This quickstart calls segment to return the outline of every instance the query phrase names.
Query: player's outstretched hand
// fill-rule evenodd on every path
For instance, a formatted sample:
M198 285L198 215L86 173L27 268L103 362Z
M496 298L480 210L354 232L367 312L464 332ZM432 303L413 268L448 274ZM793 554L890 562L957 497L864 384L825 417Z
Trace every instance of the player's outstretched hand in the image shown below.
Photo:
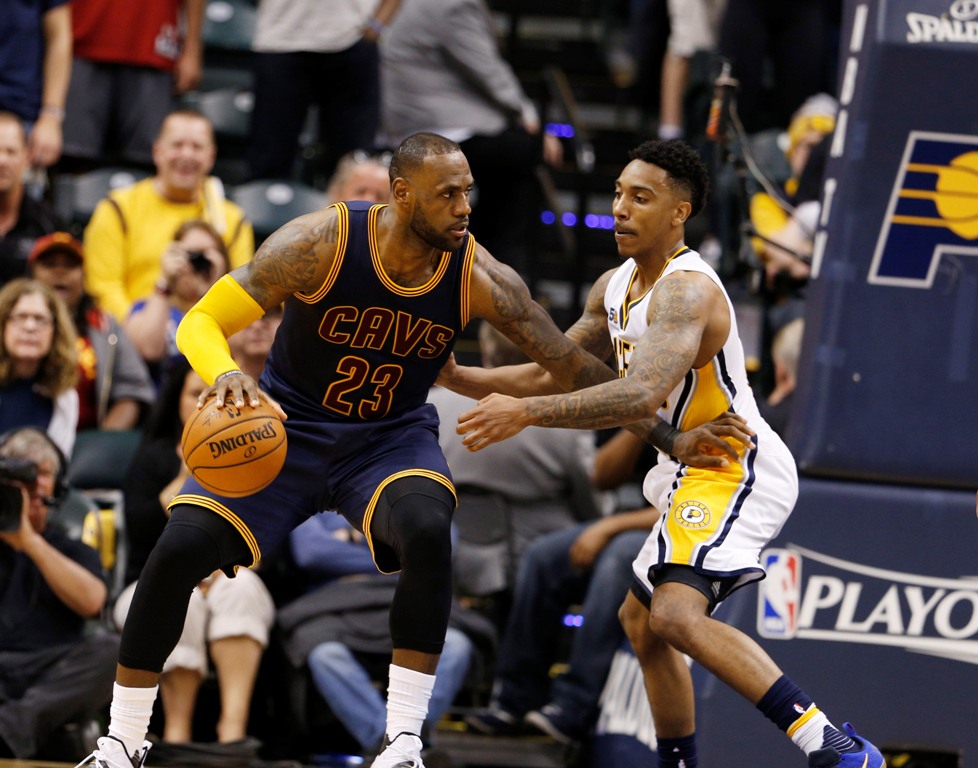
M732 439L749 449L754 447L752 438L754 434L743 417L729 411L721 414L711 421L679 434L676 438L673 448L673 455L680 461L690 466L701 468L719 468L728 466L730 460L739 460L737 448L728 440Z
M523 400L495 393L488 396L479 401L476 407L460 415L456 432L462 436L462 443L471 451L478 451L493 443L499 442L520 432L526 425L526 407Z
M232 402L239 408L244 407L246 401L253 407L257 407L262 399L269 404L281 420L287 419L287 415L277 401L259 388L257 382L250 376L242 372L237 372L232 375L219 376L215 383L203 391L199 396L197 405L198 409L202 408L207 400L213 396L217 398L216 407L220 408L228 401Z

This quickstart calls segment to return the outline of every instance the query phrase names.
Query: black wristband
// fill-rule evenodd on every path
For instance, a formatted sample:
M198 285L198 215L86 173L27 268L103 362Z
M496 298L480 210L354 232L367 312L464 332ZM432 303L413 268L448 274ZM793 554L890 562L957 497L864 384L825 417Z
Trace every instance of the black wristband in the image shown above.
M665 421L660 421L651 431L649 437L652 445L667 454L672 456L674 444L681 431L674 428Z

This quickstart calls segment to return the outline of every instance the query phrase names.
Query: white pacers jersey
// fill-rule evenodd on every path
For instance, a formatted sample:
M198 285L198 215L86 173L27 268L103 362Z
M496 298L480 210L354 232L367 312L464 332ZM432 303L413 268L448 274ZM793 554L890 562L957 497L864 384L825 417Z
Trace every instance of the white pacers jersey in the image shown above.
M725 468L704 470L690 467L660 452L656 466L649 471L643 486L645 497L662 512L634 566L636 578L651 595L650 573L666 564L689 565L700 573L719 579L733 579L733 589L765 576L759 562L760 549L781 530L796 501L798 486L796 466L788 448L761 416L747 379L743 350L732 304L716 272L693 250L682 247L670 258L657 281L677 271L698 271L708 276L723 293L730 315L730 334L720 351L703 367L689 371L660 407L658 416L682 432L705 423L728 410L743 416L756 434L752 451L731 440L741 457ZM655 284L645 294L628 301L629 290L638 278L637 265L629 258L611 278L605 296L605 303L620 376L627 375L631 352L648 329L648 309Z

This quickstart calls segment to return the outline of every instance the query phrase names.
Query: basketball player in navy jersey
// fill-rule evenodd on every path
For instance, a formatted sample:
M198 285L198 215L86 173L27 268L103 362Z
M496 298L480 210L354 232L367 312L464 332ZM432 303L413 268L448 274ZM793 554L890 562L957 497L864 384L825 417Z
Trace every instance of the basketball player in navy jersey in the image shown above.
M717 604L736 589L765 577L758 558L762 547L779 532L797 499L797 471L789 450L761 417L749 385L733 307L717 274L684 243L684 223L704 207L710 189L707 169L695 151L681 141L650 141L635 149L616 183L613 211L618 252L626 261L595 282L582 317L567 334L599 357L615 356L619 379L567 394L525 397L528 391L552 392L552 369L525 365L511 372L447 366L439 383L483 401L458 420L464 444L475 450L515 434L526 426L604 428L628 424L655 414L664 420L657 429L696 427L726 409L744 416L755 432L754 443L737 446L737 458L722 466L700 469L687 466L668 446L668 435L658 443L660 457L644 482L645 495L662 513L634 565L635 582L619 614L642 667L657 734L659 768L694 768L697 764L692 680L683 654L700 663L756 706L804 751L812 768L883 768L881 752L846 725L839 731L798 685L788 678L749 636L710 617ZM516 392L522 399L489 392Z
M245 406L266 398L287 421L288 453L283 470L268 487L251 496L231 499L212 494L190 479L170 504L171 517L141 576L124 629L108 732L85 763L101 768L140 768L150 745L144 741L162 665L179 637L193 586L215 570L254 566L303 520L322 509L336 509L364 533L379 571L401 573L389 619L394 647L388 692L387 738L373 768L422 768L420 734L447 625L451 599L450 524L456 501L449 471L438 444L438 423L434 408L424 401L469 317L483 317L544 367L566 389L580 388L614 376L607 366L563 336L513 270L494 260L467 231L473 177L458 145L434 134L417 134L405 140L391 159L391 204L339 203L289 222L266 241L250 263L223 277L187 315L178 329L178 345L210 387L200 397ZM284 301L284 315L260 383L236 368L225 339ZM679 436L673 452L710 467L737 457L726 438L750 442L750 433L742 421L730 416Z

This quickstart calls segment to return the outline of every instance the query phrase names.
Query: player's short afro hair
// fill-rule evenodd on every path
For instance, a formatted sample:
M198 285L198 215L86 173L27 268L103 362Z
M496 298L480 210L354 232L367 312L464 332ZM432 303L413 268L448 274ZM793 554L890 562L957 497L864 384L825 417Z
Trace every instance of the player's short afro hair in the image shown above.
M673 183L684 191L691 205L690 219L697 215L705 206L709 197L711 185L707 167L698 153L690 145L680 140L648 140L629 152L629 160L638 160L658 166L668 173Z

